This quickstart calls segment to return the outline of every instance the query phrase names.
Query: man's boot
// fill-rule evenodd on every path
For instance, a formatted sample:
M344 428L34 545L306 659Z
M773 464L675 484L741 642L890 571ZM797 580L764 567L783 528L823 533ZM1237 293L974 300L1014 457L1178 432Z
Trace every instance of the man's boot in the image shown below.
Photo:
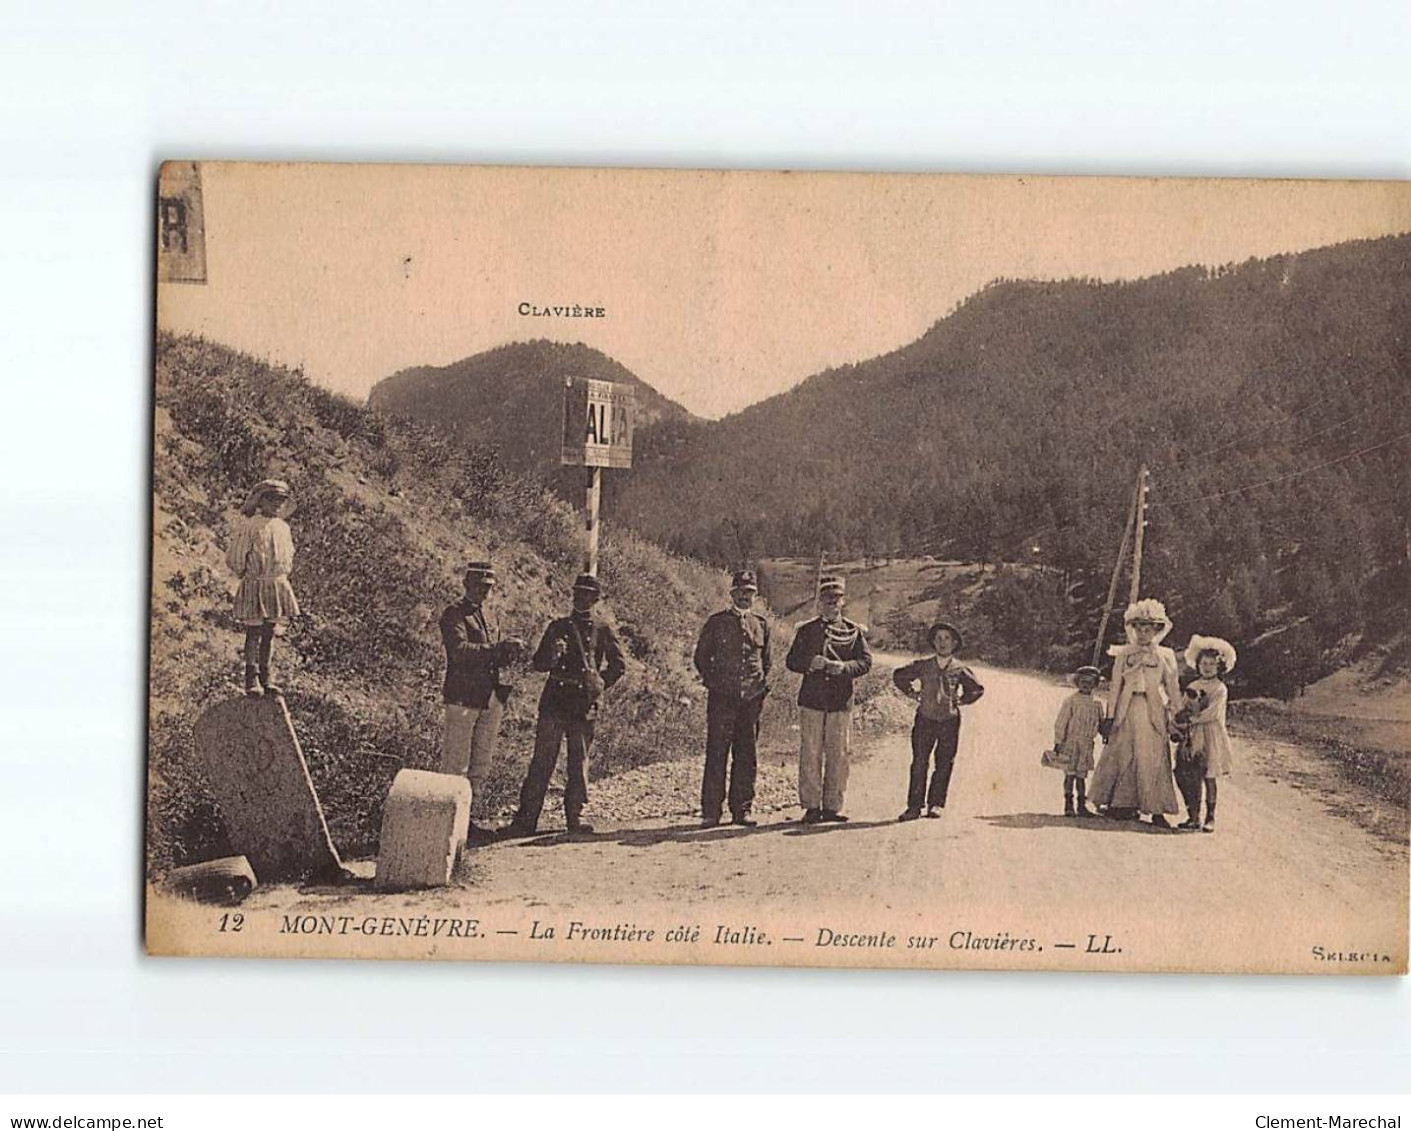
M244 690L246 695L250 697L262 697L263 689L258 681L257 666L251 663L247 663L244 668Z

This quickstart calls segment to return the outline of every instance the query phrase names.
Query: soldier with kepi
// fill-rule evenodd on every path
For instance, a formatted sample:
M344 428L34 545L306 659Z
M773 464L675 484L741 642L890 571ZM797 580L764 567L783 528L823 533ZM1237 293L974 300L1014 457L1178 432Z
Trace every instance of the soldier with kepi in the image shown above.
M757 770L756 743L771 664L770 631L767 619L752 609L758 587L755 572L741 569L732 576L731 607L711 615L704 624L694 652L694 664L708 690L705 764L701 795L702 825L709 828L720 824L726 797L727 762L729 774L728 801L732 824L751 828L758 823L750 815L754 799Z

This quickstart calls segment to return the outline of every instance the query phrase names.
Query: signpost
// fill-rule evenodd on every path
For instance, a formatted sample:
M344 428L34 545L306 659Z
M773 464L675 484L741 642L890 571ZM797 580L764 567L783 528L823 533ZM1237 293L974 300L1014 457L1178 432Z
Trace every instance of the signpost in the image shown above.
M601 499L601 473L603 468L631 469L635 408L634 389L621 383L569 377L565 381L561 465L589 468L586 502L586 544L584 572L596 575L598 566L599 518Z

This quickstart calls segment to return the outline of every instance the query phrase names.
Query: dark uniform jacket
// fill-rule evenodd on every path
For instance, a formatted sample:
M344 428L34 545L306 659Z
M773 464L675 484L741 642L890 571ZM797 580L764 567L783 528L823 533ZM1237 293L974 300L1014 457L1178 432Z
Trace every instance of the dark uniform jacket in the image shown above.
M440 629L447 657L447 666L443 690L443 701L449 704L482 709L489 705L490 696L498 691L502 700L508 696L509 686L501 681L500 671L495 659L495 644L500 638L498 625L489 619L482 608L463 599L445 610L440 619Z
M772 663L769 625L764 617L752 611L731 608L711 615L704 624L693 657L694 664L710 692L752 700L765 692Z
M892 677L894 686L910 696L914 682L920 682L918 715L938 722L959 715L959 707L976 702L985 692L972 670L950 657L944 665L933 655L915 661L895 670Z
M602 677L605 689L614 685L625 673L625 664L621 648L611 627L591 616L575 612L572 616L555 619L546 630L532 660L533 670L549 674L539 701L539 710L570 721L587 721L596 718L598 702L584 685L584 655ZM563 640L567 648L556 661L554 654L554 642Z
M854 679L867 673L873 663L863 627L841 616L832 626L820 618L815 618L799 626L786 659L787 669L804 675L798 698L799 706L821 711L842 711L851 705ZM835 675L807 670L811 659L819 655L843 662L842 673Z

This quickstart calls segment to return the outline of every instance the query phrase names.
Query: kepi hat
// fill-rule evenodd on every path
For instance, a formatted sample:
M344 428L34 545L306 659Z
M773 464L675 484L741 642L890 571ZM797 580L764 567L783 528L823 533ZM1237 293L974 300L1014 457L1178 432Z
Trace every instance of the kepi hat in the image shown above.
M734 572L732 577L731 590L737 590L748 589L758 591L757 577L754 571L745 569Z
M602 588L598 578L592 574L582 573L575 578L572 589L577 592L589 592L599 597L601 596Z
M818 591L820 595L831 592L840 595L846 595L846 581L841 575L827 575L820 579Z
M1236 651L1232 644L1222 638L1210 636L1192 635L1184 654L1185 663L1192 669L1198 671L1198 661L1201 654L1208 651L1216 654L1223 663L1226 672L1234 669L1237 657Z
M473 560L466 565L464 577L467 581L473 579L488 585L494 585L497 581L497 575L491 562L484 560Z
M284 497L284 502L279 509L278 517L285 518L292 514L297 506L288 483L284 480L271 478L262 480L251 488L242 505L241 510L246 517L253 517L256 513L263 497L268 494L276 494Z

